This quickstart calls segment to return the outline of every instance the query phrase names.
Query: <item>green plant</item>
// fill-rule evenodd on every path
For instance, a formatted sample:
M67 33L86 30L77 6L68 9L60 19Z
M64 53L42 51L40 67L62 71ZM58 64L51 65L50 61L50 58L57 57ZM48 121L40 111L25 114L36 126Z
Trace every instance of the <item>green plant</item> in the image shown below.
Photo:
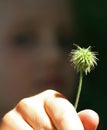
M83 74L84 72L87 76L87 73L90 73L91 69L95 67L96 64L97 66L97 62L95 62L99 59L96 57L97 53L96 52L92 52L91 50L91 46L90 46L87 48L82 48L79 46L75 44L76 48L77 49L72 50L70 54L71 57L70 62L71 62L73 63L75 68L76 68L77 72L81 73L80 74L80 77L79 82L77 94L74 106L75 108L76 109L77 109L79 100L82 87Z

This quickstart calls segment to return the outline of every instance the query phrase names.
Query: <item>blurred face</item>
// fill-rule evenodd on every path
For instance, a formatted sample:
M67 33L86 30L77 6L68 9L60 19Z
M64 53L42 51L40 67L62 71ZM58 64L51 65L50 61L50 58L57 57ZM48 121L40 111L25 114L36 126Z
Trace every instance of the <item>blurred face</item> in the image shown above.
M54 89L59 91L68 97L72 94L74 85L75 73L73 68L70 64L68 58L68 54L72 48L72 39L74 31L73 18L70 11L69 2L66 0L26 0L17 1L11 0L9 1L0 1L0 48L0 101L0 107L4 109L16 104L21 98L33 95L47 89Z

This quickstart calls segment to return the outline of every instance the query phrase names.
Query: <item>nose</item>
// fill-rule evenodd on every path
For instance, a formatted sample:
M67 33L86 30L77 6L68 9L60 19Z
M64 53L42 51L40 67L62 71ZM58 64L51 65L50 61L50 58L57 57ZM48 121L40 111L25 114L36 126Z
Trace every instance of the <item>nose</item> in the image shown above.
M49 42L45 43L47 44L44 43L45 46L43 47L41 56L41 60L44 65L47 65L47 67L51 67L49 66L54 67L58 66L56 67L60 66L63 60L61 59L63 59L62 56L62 52L61 51L58 47L56 43L57 42L51 42L53 41Z
M50 66L52 67L61 66L61 65L63 61L63 53L60 49L57 43L57 40L52 32L46 30L46 32L45 30L42 36L41 45L41 55L40 53L41 63L45 66L50 67Z

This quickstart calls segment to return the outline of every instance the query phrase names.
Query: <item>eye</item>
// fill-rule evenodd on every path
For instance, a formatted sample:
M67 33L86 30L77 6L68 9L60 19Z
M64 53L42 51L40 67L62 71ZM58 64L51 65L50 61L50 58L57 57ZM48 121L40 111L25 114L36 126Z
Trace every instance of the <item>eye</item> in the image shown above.
M33 37L30 35L24 34L20 34L15 36L14 36L13 40L13 44L17 47L23 47L21 48L25 47L26 48L27 47L31 47L33 43Z
M62 36L64 35L58 37L58 41L59 47L65 51L66 52L70 52L73 47L73 41L70 37L66 36Z

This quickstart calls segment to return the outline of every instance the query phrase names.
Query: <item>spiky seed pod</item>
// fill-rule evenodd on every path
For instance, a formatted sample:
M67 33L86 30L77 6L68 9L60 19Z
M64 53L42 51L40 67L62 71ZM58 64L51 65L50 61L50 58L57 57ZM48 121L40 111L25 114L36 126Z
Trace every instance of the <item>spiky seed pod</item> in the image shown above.
M85 49L86 48L81 48L80 46L76 45L74 45L78 48L74 50L72 50L70 56L71 54L71 58L70 62L74 62L72 63L74 64L76 69L77 69L78 72L85 72L86 75L90 72L93 67L94 69L95 64L96 66L97 64L96 60L98 60L96 56L98 54L96 52L92 52L91 50L91 46L89 46L89 47Z

